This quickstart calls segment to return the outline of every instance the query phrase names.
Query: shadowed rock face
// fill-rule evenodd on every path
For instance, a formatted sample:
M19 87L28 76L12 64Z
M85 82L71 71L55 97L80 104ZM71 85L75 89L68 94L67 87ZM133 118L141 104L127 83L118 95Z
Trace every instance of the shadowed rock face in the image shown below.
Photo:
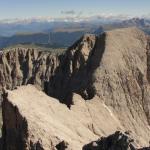
M129 137L129 136L118 131L113 134L107 137L103 137L97 141L93 142L91 142L91 143L84 146L83 149L84 150L110 150L110 149L113 150L136 150L136 148L131 144L135 141Z
M138 149L139 150L150 150L150 147L146 147Z
M11 149L20 150L18 149L22 150L28 147L26 143L26 140L28 136L28 130L27 132L28 124L26 118L23 118L19 111L17 107L15 107L5 99L5 102L4 102L2 107L5 108L5 111L3 111L3 120L6 120L4 121L3 122L3 131L2 129L3 135L3 141L5 141L6 142L2 142L3 149L6 150L4 149L13 150ZM4 98L6 96L5 94Z
M24 85L29 83L34 84L42 89L47 95L59 99L60 103L65 103L71 110L75 111L77 118L68 121L74 122L74 120L80 120L83 126L86 126L85 132L81 133L80 131L77 132L80 138L80 142L83 136L85 140L80 143L78 140L76 140L80 148L91 141L97 140L99 136L105 136L114 132L118 129L122 131L128 130L132 131L135 142L138 146L146 146L150 139L150 91L149 79L150 73L150 59L149 61L150 53L150 39L142 32L135 28L129 28L125 29L120 29L104 33L100 36L86 35L79 40L62 55L58 56L52 54L41 52L34 50L20 50L5 52L0 57L0 73L1 85L5 86L9 89L13 89L18 85ZM69 138L64 138L65 132L63 138L59 137L59 142L53 142L56 140L49 140L56 146L60 147L66 146L61 142L64 141L70 144ZM93 133L87 139L82 135L89 131ZM17 98L18 102L14 104L18 106L18 110L20 109L19 98ZM4 131L4 138L5 136L5 131L10 131L6 128ZM38 143L38 138L32 144ZM27 121L28 123L28 116L24 115ZM32 102L28 100L27 106ZM34 116L38 110L31 114ZM25 101L30 97L26 97L23 101ZM7 114L4 106L3 111ZM38 106L42 105L43 100ZM13 100L10 98L9 103ZM71 118L75 118L72 115ZM34 101L36 107L36 100L35 102ZM78 130L74 127L72 128ZM23 105L22 108L24 110Z
M135 142L134 144L134 139L131 138L128 132L125 132L124 134L119 131L116 131L114 134L110 135L107 137L100 137L102 138L98 140L90 143L84 146L83 149L84 150L111 150L109 149L114 150L150 150L150 147L140 148L139 149L134 146Z

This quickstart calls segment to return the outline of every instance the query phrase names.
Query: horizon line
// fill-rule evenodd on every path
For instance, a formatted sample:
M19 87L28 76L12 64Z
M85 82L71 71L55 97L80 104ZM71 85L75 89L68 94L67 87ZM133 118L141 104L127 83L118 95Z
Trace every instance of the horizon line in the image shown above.
M120 14L106 13L99 13L101 14L90 15L92 16L87 15L89 16L81 15L82 16L74 15L69 15L57 17L47 16L38 16L24 17L20 17L6 18L0 19L0 22L11 21L9 22L13 21L11 22L15 21L13 22L21 21L38 20L45 21L43 20L52 21L57 21L62 20L62 21L66 19L70 20L72 19L77 20L81 20L81 21L83 20L95 18L100 19L114 19L123 20L127 19L138 18L143 19L141 18L146 18L150 19L150 13L139 15L124 14Z

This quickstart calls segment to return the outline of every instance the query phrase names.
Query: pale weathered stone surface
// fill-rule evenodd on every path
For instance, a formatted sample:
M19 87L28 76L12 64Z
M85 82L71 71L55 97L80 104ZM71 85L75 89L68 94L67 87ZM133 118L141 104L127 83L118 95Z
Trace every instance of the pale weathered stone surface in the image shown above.
M4 95L3 108L3 119L4 123L3 130L3 149L7 150L32 149L36 147L46 150L55 149L59 149L59 147L66 147L66 149L80 150L86 144L96 140L100 137L105 136L114 132L117 130L125 131L127 130L115 115L105 104L99 101L98 97L96 97L90 101L85 101L78 95L74 94L73 98L75 103L70 110L66 105L62 104L56 99L49 97L42 92L38 90L34 87L30 85L26 86L23 86L13 91L7 91L8 93ZM136 148L145 144L140 142L137 142L138 138L135 132L128 131L132 135L131 137L135 140L133 144ZM126 146L130 141L124 141L124 137L123 135L121 142L123 141ZM115 137L119 136L118 141L121 134L117 134ZM111 140L115 142L116 138ZM134 127L138 130L137 126ZM143 136L143 141L145 140ZM111 145L114 146L118 145Z
M52 149L58 144L62 141L66 141L69 145L70 149L81 149L83 145L97 138L102 135L116 131L117 129L121 129L121 125L117 119L112 117L104 104L99 103L95 104L96 98L92 103L84 100L78 95L74 95L74 99L77 104L70 109L65 105L60 103L56 99L46 96L43 92L39 91L33 86L30 85L28 86L21 87L16 90L12 91L8 91L8 96L3 102L3 118L4 120L3 133L5 149L12 149L13 147L17 149L25 149L26 145L31 150L32 145L36 145L37 142L40 141L42 146L45 150ZM99 112L99 115L94 114L95 110ZM107 121L105 121L105 117L107 117ZM14 146L18 146L17 148Z

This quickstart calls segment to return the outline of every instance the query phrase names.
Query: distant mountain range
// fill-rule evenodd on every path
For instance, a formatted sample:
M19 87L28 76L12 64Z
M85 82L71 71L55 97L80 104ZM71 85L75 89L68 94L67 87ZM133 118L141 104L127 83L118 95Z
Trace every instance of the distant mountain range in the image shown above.
M83 34L88 33L101 34L102 32L118 28L122 28L135 26L141 29L148 34L150 34L150 19L142 18L137 18L127 19L123 20L114 18L115 19L109 19L97 18L93 19L89 20L73 21L68 20L64 21L64 20L60 21L56 20L35 20L37 19L29 20L17 20L9 21L11 20L0 21L0 48L3 48L12 45L23 43L46 44L50 45L53 47L67 47L69 46L82 36Z
M34 33L46 31L52 32L58 30L56 31L63 29L68 29L72 31L75 30L73 31L79 30L77 31L84 30L89 30L89 28L94 28L98 27L101 23L97 23L92 21L91 22L87 21L81 21L77 22L71 21L58 21L34 20L23 20L21 21L4 21L0 21L0 36L12 36L18 33Z
M17 33L24 32L42 32L46 30L52 30L60 28L88 28L90 27L94 28L100 25L112 24L121 23L125 21L133 20L133 23L132 21L129 23L134 24L135 21L136 23L135 19L142 20L137 18L131 19L131 17L129 16L120 15L116 16L111 15L107 15L103 14L105 15L100 15L88 17L83 17L79 16L73 17L55 18L47 17L43 18L43 17L32 18L24 19L10 19L0 20L0 36L11 36ZM145 15L144 20L150 20L150 17L146 16Z

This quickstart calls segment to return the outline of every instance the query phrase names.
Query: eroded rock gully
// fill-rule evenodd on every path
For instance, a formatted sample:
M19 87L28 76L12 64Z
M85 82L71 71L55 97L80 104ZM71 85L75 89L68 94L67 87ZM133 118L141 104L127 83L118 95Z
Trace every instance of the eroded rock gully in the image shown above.
M35 50L24 50L20 49L12 51L4 52L0 57L0 73L1 85L5 86L8 89L13 89L17 86L29 84L33 84L42 89L45 93L51 97L47 97L31 86L19 88L20 89L8 92L8 103L13 104L17 107L22 117L27 119L28 125L28 135L26 143L31 143L44 146L41 148L46 149L66 146L64 143L66 143L70 149L80 149L86 144L98 139L99 137L108 135L118 130L123 131L127 130L132 131L132 135L137 147L147 146L150 140L150 92L149 78L150 74L149 70L150 64L149 56L150 58L149 38L141 31L135 28L127 28L107 32L99 36L91 35L86 35L83 37L72 46L62 55L56 55L45 52L39 52ZM6 143L7 139L4 131L10 132L11 124L7 129L4 122L4 128L3 135ZM64 105L59 103L59 101L66 104L71 109L69 109ZM3 115L7 113L3 104ZM33 129L35 123L39 133ZM3 116L3 122L8 121ZM46 133L45 137L41 136ZM41 99L37 100L42 95ZM54 101L52 97L56 98Z

